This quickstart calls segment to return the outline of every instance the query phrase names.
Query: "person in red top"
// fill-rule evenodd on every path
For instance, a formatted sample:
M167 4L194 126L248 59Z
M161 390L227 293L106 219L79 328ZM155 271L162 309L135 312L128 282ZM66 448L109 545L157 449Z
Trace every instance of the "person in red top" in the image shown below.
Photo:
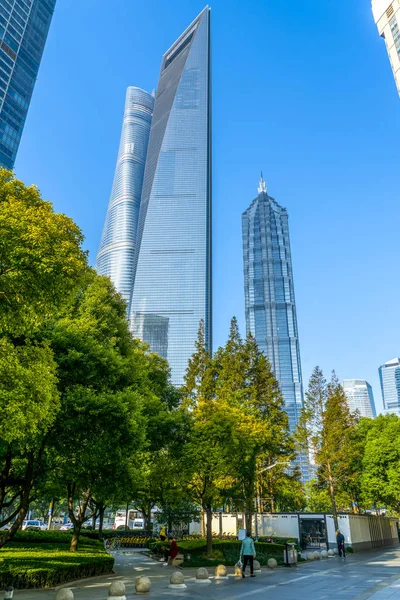
M169 558L170 558L172 562L176 557L178 554L178 546L176 541L174 537L173 536L169 536L169 541L170 545L169 548L166 553L165 559L164 566L167 566Z

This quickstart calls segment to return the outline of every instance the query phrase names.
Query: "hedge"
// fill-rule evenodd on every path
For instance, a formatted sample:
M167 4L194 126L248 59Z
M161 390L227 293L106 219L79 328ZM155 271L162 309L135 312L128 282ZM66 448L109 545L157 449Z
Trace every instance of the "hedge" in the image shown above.
M63 544L70 545L72 532L71 530L67 531L48 530L44 531L29 531L25 530L23 531L17 531L15 535L12 539L12 542L18 543L51 544ZM85 533L81 532L80 538L85 545L94 545L99 544L98 536L95 538L89 538Z
M224 564L232 566L239 560L241 545L241 541L213 539L213 551L211 555L207 555L207 544L205 539L198 540L188 540L178 541L178 551L184 555L184 566L192 567L205 566L213 566L218 563ZM262 565L266 565L269 558L275 558L279 564L283 562L283 557L284 545L272 543L259 542L255 544L257 559ZM162 555L167 545L165 542L157 542L149 545L152 552L158 555Z
M31 543L19 541L7 544L0 552L0 589L12 586L17 589L51 587L73 580L100 575L111 572L114 564L114 558L105 551L102 543L98 541L93 543L81 542L77 552L70 552L67 543ZM48 532L53 534L59 532Z

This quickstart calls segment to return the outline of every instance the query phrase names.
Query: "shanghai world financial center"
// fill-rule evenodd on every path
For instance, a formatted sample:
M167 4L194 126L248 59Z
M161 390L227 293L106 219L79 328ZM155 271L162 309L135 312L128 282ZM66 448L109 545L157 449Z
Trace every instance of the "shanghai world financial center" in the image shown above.
M207 6L163 56L158 85L154 99L146 92L137 88L128 88L117 167L97 261L97 271L111 277L117 289L127 301L132 334L148 343L151 349L167 359L170 365L172 384L181 385L192 353L200 321L204 320L207 346L211 348L211 107L210 68L210 12Z

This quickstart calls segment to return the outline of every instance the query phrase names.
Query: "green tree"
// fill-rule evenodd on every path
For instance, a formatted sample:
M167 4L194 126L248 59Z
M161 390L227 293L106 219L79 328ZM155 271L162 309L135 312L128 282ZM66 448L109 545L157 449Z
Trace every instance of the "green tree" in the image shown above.
M44 450L49 431L53 425L60 406L60 397L57 384L56 365L51 347L46 340L40 340L37 336L39 329L59 314L78 291L88 271L87 258L81 246L83 238L79 228L67 216L53 212L51 203L43 201L36 187L27 187L10 172L0 168L0 412L0 515L5 515L0 522L0 526L16 518L10 530L0 536L0 547L12 538L25 517L35 484L42 473Z
M82 248L83 236L79 228L71 219L60 213L55 213L51 203L43 200L36 186L26 187L23 183L15 178L12 172L0 168L0 333L14 339L19 337L23 338L35 331L46 320L56 316L74 295L87 269L87 257Z
M355 504L355 490L356 480L353 469L354 463L352 459L353 449L353 436L357 419L349 410L347 400L343 389L334 373L328 385L321 370L316 366L311 377L298 428L298 439L303 452L309 452L316 469L317 482L320 489L328 491L336 529L338 525L337 514L338 509L337 502L339 493L343 497L348 493L349 502ZM350 499L353 492L353 500Z
M69 515L74 525L71 550L76 550L83 522L95 515L98 509L103 509L107 498L118 497L125 489L125 485L120 485L119 480L128 478L131 458L142 451L145 445L147 424L143 408L145 404L153 402L160 385L158 371L169 373L164 360L148 353L145 345L131 337L126 318L126 306L108 279L91 273L87 283L63 316L43 330L43 336L50 341L58 367L59 388L61 395L61 411L52 433L50 450L54 455L53 477L65 487L59 491L60 495L67 494Z
M279 388L266 357L258 350L255 340L250 336L243 342L235 318L231 322L229 338L225 346L220 348L212 358L207 350L204 337L204 329L201 323L195 354L189 364L184 390L186 395L184 402L191 423L189 440L185 445L184 460L186 467L187 484L192 500L200 504L207 515L207 544L210 552L212 544L212 510L227 501L245 511L247 526L250 526L254 507L255 489L258 472L271 462L285 460L287 464L294 456L287 418Z
M362 457L362 470L360 474L361 491L363 502L365 507L377 506L385 506L395 515L400 515L400 418L396 415L381 415L374 419L361 419L358 427L359 431L359 437L362 441L362 446L364 450Z

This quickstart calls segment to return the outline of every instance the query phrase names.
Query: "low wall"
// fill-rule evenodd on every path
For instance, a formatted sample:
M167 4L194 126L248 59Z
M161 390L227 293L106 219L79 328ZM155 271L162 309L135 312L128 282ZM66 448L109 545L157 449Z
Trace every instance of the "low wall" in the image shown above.
M399 519L381 516L348 514L338 514L338 526L345 539L345 544L352 547L355 552L399 544L398 525ZM257 516L258 537L289 537L300 540L299 519L319 519L325 521L327 538L329 548L336 548L336 534L334 520L332 514L318 513L262 513ZM212 528L214 534L237 535L238 528L243 528L244 515L240 513L214 513ZM200 523L191 523L190 528L190 533L200 533ZM256 516L253 516L253 533L255 530L255 522Z

